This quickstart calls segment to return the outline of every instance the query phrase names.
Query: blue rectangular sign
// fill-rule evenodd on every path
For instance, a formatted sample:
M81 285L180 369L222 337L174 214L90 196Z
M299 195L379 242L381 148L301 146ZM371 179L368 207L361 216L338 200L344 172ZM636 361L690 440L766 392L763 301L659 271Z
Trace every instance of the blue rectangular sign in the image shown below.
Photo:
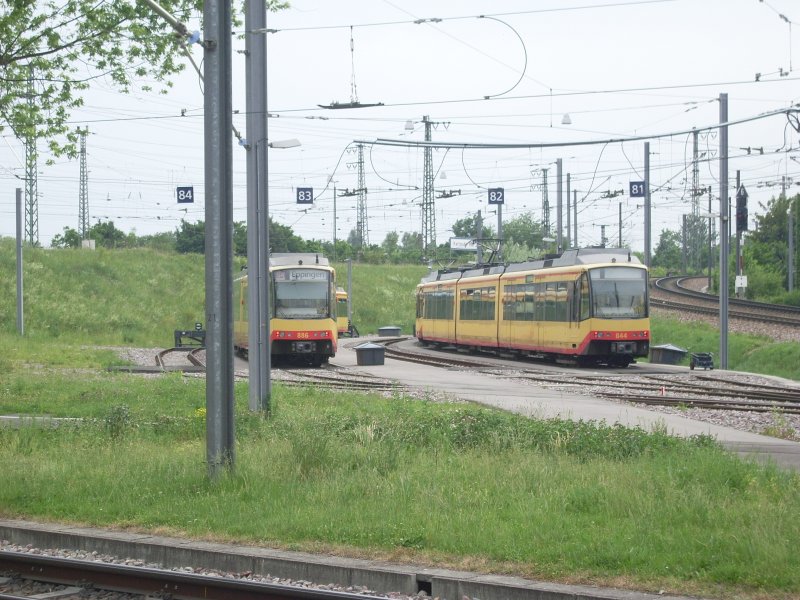
M646 193L644 181L630 181L629 184L629 193L630 197L645 197Z
M313 204L313 188L307 187L298 187L297 189L296 204Z
M185 187L177 187L176 195L178 203L194 203L193 186L187 186Z

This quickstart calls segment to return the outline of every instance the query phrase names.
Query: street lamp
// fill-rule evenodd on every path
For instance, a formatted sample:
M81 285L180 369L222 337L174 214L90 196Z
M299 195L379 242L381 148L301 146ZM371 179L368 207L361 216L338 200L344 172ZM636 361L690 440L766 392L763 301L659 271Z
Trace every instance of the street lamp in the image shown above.
M270 148L283 149L297 147L302 145L300 141L296 139L288 139L274 142L269 142L268 145Z

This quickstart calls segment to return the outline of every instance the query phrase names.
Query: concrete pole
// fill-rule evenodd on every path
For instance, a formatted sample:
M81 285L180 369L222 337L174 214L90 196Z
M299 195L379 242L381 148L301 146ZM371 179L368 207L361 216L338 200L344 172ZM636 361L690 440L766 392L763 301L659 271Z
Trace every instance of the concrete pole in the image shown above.
M573 190L573 221L574 233L572 239L573 247L578 248L578 222L577 199L577 190Z
M644 217L645 221L644 226L645 263L648 268L651 266L651 249L652 245L651 238L651 206L650 183L650 146L649 142L645 142L644 147L644 176L645 194Z
M24 336L23 284L23 251L24 225L25 215L23 207L23 194L21 188L16 188L16 291L17 295L16 316L17 329L20 336Z
M332 254L333 262L336 262L336 251L337 233L336 229L337 225L337 194L336 185L334 182L333 189L333 250ZM348 306L349 304L349 296L348 298Z
M352 259L348 257L347 261L348 265L348 300L347 304L348 324L352 324Z
M622 202L619 202L618 215L618 226L619 230L618 235L619 239L619 243L618 247L621 248L623 247L622 230Z
M568 250L571 246L570 240L571 236L571 225L570 204L570 200L571 192L570 194L571 182L571 174L567 172L566 181L566 241L565 246Z
M792 292L794 288L794 255L795 251L794 246L794 213L792 204L790 201L788 212L788 223L789 227L788 234L788 291Z
M557 233L556 237L557 249L557 253L561 254L563 250L563 228L562 224L563 214L562 196L563 162L561 158L557 158Z
M231 24L231 3L224 0L206 0L204 7L204 98L206 221L205 259L206 353L207 468L210 478L217 478L225 469L230 470L234 464L234 423L232 273L232 137L231 55L232 49Z
M498 238L498 242L497 261L502 261L502 252L503 234L502 211L502 204L497 204L497 220Z
M246 94L247 184L247 253L248 275L248 322L249 410L258 412L269 410L271 385L269 369L268 316L265 312L268 283L268 262L267 247L262 239L265 232L262 217L265 210L266 172L267 109L266 94L266 35L262 33L266 26L266 7L262 0L245 0L245 40Z
M720 204L721 228L722 234L720 242L720 274L719 307L720 335L719 348L720 368L728 369L728 328L729 270L728 263L730 236L729 231L728 152L728 128L726 124L728 120L728 98L727 93L720 93L719 98L720 141L719 158Z

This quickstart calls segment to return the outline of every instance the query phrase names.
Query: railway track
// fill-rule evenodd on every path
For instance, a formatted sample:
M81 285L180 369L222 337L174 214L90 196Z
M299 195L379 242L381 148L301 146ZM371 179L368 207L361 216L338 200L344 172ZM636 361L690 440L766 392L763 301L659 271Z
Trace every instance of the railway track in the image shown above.
M791 388L767 383L763 380L754 381L752 377L735 375L717 376L695 373L656 374L628 372L623 377L618 373L581 373L573 369L567 374L534 367L521 362L517 366L501 365L495 360L479 358L459 359L445 355L441 357L398 345L402 339L382 341L387 346L386 355L394 359L447 368L461 367L499 378L523 380L532 384L598 397L639 404L692 408L696 407L724 411L743 411L800 415L800 387Z
M691 312L706 315L717 315L719 311L719 296L695 290L687 286L687 282L699 278L693 277L666 277L655 280L654 284L656 293L652 293L650 299L651 306ZM775 324L800 330L800 308L791 306L771 304L741 299L731 298L729 302L728 313L730 317L755 322ZM706 280L704 276L700 279Z
M195 600L377 600L378 596L305 587L281 585L242 578L217 577L165 570L30 554L18 552L0 551L0 574L6 574L0 581L0 600L26 600L34 598L112 598L151 597Z

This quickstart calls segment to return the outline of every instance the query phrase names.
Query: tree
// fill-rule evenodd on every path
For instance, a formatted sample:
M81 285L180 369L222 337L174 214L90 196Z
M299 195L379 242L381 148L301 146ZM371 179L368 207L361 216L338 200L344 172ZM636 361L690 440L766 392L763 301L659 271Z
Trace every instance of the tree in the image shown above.
M176 239L176 251L180 253L196 253L203 254L205 249L205 244L204 221L199 221L195 224L191 224L182 219L180 228L175 231Z
M83 104L82 92L88 89L92 80L101 77L115 84L126 93L140 81L142 90L150 89L149 82L157 82L164 91L171 86L169 78L186 67L179 50L184 39L175 35L170 25L144 2L105 0L58 0L22 1L13 0L0 4L0 132L7 126L20 138L34 136L46 139L55 154L75 155L77 134L69 123L70 112ZM203 0L159 0L160 5L175 16L202 12ZM284 8L286 3L271 0L267 3L271 11ZM29 106L29 77L33 79L35 101Z
M63 227L63 234L58 234L54 235L51 241L51 247L56 248L79 248L81 245L81 237L77 230L69 227Z
M544 244L542 240L544 236L544 231L541 223L533 218L532 213L528 212L503 223L503 231L504 245L511 244L517 244L522 246L526 246L531 250L543 248Z
M88 238L95 240L97 246L108 248L116 248L125 247L127 237L125 233L115 227L113 221L106 221L97 223L88 230Z
M662 230L659 237L659 240L652 257L651 266L664 268L667 272L671 271L678 272L682 271L682 237L680 232L669 230Z
M474 238L478 237L485 238L494 238L494 231L486 225L486 220L483 219L482 233L479 237L477 234L478 228L477 220L477 215L473 215L457 220L453 225L452 230L455 237L464 238Z

